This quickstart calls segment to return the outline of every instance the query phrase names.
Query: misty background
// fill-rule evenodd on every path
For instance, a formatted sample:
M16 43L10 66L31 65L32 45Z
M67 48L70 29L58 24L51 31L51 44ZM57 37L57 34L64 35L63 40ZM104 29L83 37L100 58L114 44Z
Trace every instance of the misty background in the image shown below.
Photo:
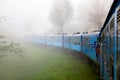
M61 33L60 27L59 26L58 28L59 24L57 25L54 23L58 20L58 22L60 21L62 15L58 15L57 12L59 13L59 8L61 11L62 14L63 12L63 20L65 21L61 22L60 22L62 26L64 33L73 34L71 33L78 32L88 32L100 29L102 26L104 22L109 10L111 5L112 5L113 0L0 0L0 34L5 34L9 35L24 36L32 34L52 34ZM66 16L64 15L65 13L64 9L65 10L68 11ZM67 9L66 6L66 5L68 5ZM57 14L56 18L56 16L54 14ZM67 1L67 2L66 3L64 1ZM63 4L62 4L63 2L65 3ZM59 18L60 18L59 21L58 18ZM67 3L68 2L68 4L65 4ZM51 18L52 16L52 20ZM54 21L53 19L54 17ZM64 10L61 10L62 9ZM70 13L72 14L69 14ZM68 16L69 15L71 16Z

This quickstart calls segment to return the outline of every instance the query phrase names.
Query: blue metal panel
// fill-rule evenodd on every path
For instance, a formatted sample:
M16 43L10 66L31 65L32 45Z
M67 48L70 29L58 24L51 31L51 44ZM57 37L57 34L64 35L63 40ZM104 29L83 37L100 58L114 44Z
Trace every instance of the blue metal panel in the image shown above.
M71 42L71 36L69 35L64 35L64 48L70 48Z
M46 39L46 44L50 46L53 46L53 40L54 42L53 37L55 35L48 35Z
M64 48L70 48L70 43L64 43Z
M114 20L115 18L114 29L114 80L117 80L117 10L115 13L115 17ZM119 1L120 1L120 0L119 0Z
M70 44L71 49L77 51L81 52L81 35L75 35L71 36L71 46Z
M118 36L118 51L120 51L120 36Z
M53 38L54 42L53 43L54 46L58 47L62 47L63 45L63 39L62 41L63 37L64 36L59 35L55 35Z
M44 41L42 40L37 40L37 43L40 44L44 44Z
M89 34L82 35L82 52L90 58L95 61L96 61L96 53L95 49L98 35L100 33L96 33L92 34L93 33Z
M62 47L62 43L60 42L54 42L54 46L58 47Z
M78 45L71 44L71 49L77 51L81 51L81 47Z
M47 45L53 46L53 42L47 41Z
M92 48L83 46L82 49L83 53L93 60L96 61L96 53L95 48L91 47Z

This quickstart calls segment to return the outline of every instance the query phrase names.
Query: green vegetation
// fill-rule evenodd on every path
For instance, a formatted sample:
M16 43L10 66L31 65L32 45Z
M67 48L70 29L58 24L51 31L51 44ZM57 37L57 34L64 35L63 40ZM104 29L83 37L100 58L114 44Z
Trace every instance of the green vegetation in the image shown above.
M15 40L11 40L8 36L2 35L0 35L0 57L4 57L5 56L9 53L12 52L10 53L15 53L15 54L24 52L24 49L19 45L21 44L16 43Z
M87 64L82 61L81 59L79 60L72 56L73 55L66 54L60 51L59 52L56 50L52 50L33 45L29 45L27 46L23 46L26 47L26 51L23 54L22 52L22 57L19 52L19 55L17 55L14 53L8 53L7 56L1 58L0 61L0 80L97 80L98 76L94 73L93 69L91 69L90 65Z

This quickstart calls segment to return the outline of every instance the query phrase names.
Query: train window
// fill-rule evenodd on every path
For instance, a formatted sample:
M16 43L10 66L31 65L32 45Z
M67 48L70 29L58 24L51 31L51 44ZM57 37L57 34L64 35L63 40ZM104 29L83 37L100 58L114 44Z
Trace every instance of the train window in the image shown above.
M78 45L82 44L80 42L80 36L74 36L73 41L72 39L73 44Z
M114 18L112 18L112 20L110 22L110 30L112 30L114 26Z
M60 36L56 36L56 38L54 38L54 41L57 42L62 42L62 37Z
M90 38L86 37L84 37L82 41L82 44L85 46L90 48Z
M85 46L85 38L83 38L82 41L82 45Z
M67 35L64 39L65 43L70 43L70 37L68 36Z
M117 23L119 23L120 21L120 8L117 13Z
M74 37L71 38L72 44L74 44L75 40L74 42Z

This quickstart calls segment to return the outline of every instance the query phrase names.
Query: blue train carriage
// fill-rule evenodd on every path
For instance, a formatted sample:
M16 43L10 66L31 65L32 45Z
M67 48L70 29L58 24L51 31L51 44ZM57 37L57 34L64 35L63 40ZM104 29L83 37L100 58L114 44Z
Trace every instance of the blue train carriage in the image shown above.
M53 46L53 44L54 38L53 40L54 35L47 35L46 42L47 45L52 46Z
M91 32L93 33L83 34L82 37L82 46L81 51L91 59L95 61L96 61L97 57L96 59L96 46L97 40L99 36L99 32Z
M101 30L100 35L101 51L100 68L100 73L104 80L120 80L120 0L114 0L114 1L107 17L102 29Z
M46 35L35 35L34 40L35 43L40 44L46 44Z
M70 49L71 47L71 35L64 35L64 48L66 48Z
M54 35L53 38L53 42L54 40L53 45L53 46L60 47L64 46L63 45L63 35Z
M117 36L115 40L117 41L114 41L115 45L116 50L115 48L115 50L113 49L115 51L114 54L116 51L116 59L117 63L116 61L117 65L117 69L116 72L117 70L116 74L117 72L117 77L115 77L119 80L120 80L120 0L119 0L117 5L118 5L116 16L117 16L116 19L116 25L115 30L118 30L113 33L117 33L114 35ZM115 59L115 56L114 57ZM114 60L114 62L115 62L115 61ZM116 66L115 65L115 67L116 67Z
M72 35L71 38L71 43L70 47L72 50L81 52L81 38L82 34L74 34L76 35Z
M39 42L39 37L41 36L37 35L32 35L31 38L31 42L34 42L32 43L38 44Z

